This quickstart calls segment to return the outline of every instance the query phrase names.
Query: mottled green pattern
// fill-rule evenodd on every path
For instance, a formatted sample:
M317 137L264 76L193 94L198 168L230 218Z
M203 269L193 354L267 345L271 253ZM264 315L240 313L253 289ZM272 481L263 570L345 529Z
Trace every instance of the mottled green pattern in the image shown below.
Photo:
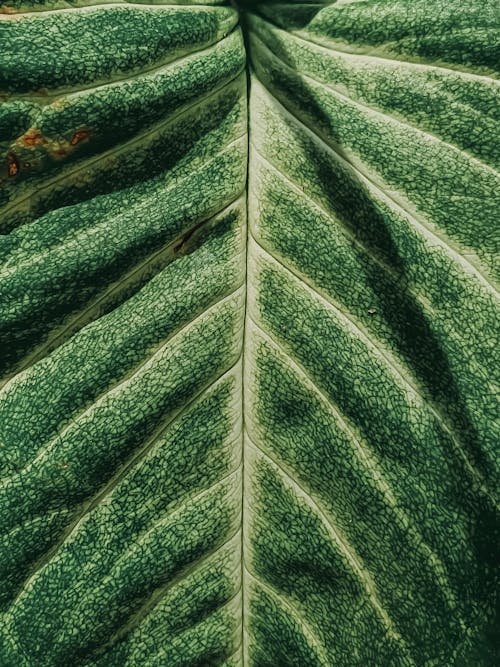
M323 42L334 42L348 51L393 57L399 60L413 62L426 62L436 66L445 63L457 68L488 73L497 73L500 56L500 42L497 37L500 21L500 7L495 0L385 0L338 0L322 10L303 27L306 35ZM263 5L263 13L277 23L288 27L297 25L297 14L305 12L290 5L270 2Z
M339 0L335 2L240 2L242 30L236 10L217 2L156 3L6 0L0 19L0 337L0 667L496 667L500 660L495 632L499 531L498 333L499 165L498 5L485 0Z

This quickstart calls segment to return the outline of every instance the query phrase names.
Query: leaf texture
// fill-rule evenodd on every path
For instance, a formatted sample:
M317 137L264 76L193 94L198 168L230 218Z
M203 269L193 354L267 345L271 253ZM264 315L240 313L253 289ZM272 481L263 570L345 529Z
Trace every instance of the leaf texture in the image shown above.
M498 584L498 246L498 7L492 1L342 0L326 4L301 2L242 3L241 11L215 3L149 4L10 0L0 17L0 146L3 156L0 195L0 327L2 336L0 406L0 665L7 667L175 667L492 666L498 664L495 609Z

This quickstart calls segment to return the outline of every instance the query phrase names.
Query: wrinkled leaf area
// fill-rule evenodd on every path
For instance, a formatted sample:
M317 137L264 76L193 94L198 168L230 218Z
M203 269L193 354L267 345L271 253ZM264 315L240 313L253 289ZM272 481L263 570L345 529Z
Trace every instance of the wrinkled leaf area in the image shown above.
M208 0L205 4L8 0L0 9L0 667L495 667L500 661L495 629L498 580L498 331L499 163L498 6L490 0L359 0L242 3L239 9Z

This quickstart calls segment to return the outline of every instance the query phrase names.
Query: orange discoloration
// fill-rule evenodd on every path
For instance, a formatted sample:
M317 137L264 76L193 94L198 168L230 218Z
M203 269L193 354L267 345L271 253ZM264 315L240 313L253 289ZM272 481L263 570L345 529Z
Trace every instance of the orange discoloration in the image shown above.
M38 148L43 150L45 154L54 160L59 161L64 160L74 151L76 146L87 139L93 133L89 130L83 129L75 131L70 141L62 138L55 139L44 136L40 129L32 127L16 140L14 147L17 147L24 158L28 158L25 164L23 161L23 167L32 167L33 165L28 154L23 154L23 149L29 149L34 150ZM13 176L18 173L20 166L19 162L12 152L8 158L8 172L9 176Z
M70 146L74 146L83 141L89 137L91 133L89 130L79 130L74 133L70 141Z
M43 143L47 140L44 139L39 129L31 128L24 134L21 140L22 144L26 146L34 146Z
M17 175L19 171L19 163L14 153L9 153L7 156L7 171L9 178Z

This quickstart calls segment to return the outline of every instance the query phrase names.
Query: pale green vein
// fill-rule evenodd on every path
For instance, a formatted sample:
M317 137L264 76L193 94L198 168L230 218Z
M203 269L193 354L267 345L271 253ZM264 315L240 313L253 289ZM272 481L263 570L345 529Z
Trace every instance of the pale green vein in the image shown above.
M246 566L244 569L246 576L252 579L256 585L261 587L265 591L273 598L278 601L279 605L285 608L295 622L302 630L303 635L307 642L309 648L312 648L315 655L324 667L329 667L330 663L328 659L323 646L307 622L295 607L295 605L273 586L252 574Z
M194 495L183 499L182 503L174 510L154 523L146 532L140 535L138 539L133 541L132 550L141 540L145 540L152 531L156 530L159 526L169 522L178 514L186 509L187 506L193 505L201 499L239 473L239 468L235 468L218 480L213 484ZM12 615L15 608L25 595L29 594L31 587L43 570L50 561L46 561L41 568L34 572L26 582L16 598L10 605L8 615ZM128 549L118 560L114 562L113 568L125 559L130 549ZM102 586L113 576L109 573L102 581L100 585Z
M240 285L222 298L218 298L200 312L192 319L161 342L149 356L134 369L130 371L119 383L108 389L99 396L89 405L68 423L66 427L53 438L42 446L38 455L24 467L16 476L27 473L45 458L55 448L68 432L79 427L79 422L93 413L99 405L109 398L109 396L121 392L148 364L152 363L157 355L163 352L168 344L170 344L180 336L185 335L188 330L197 325L198 321L205 315L209 316L214 311L235 297L236 293L242 289ZM6 486L11 480L0 483L0 488Z
M62 547L87 519L91 511L101 504L109 497L120 481L126 477L130 470L139 464L148 454L162 435L180 418L190 409L203 399L204 395L218 384L223 382L228 375L235 369L241 359L241 355L229 368L224 370L219 376L202 387L186 404L170 415L168 419L157 427L150 437L138 451L130 457L123 467L117 471L97 494L83 505L75 518L66 528L52 547L31 566L31 572L12 605L17 601L29 584L45 566L49 563Z
M80 87L61 87L52 89L42 95L29 92L16 92L0 91L0 98L4 97L10 100L21 100L25 99L35 101L43 105L50 105L52 100L64 97L66 101L90 93L97 92L102 89L107 89L118 86L125 82L132 81L161 73L161 70L168 71L184 65L208 52L215 52L234 31L239 29L236 23L225 35L215 35L212 41L205 44L199 49L186 53L173 52L170 56L148 67L141 68L138 72L133 70L126 72L121 76L117 74L114 78L96 82L88 86ZM12 14L0 14L0 20L11 20L20 15ZM71 9L51 10L51 13L74 12L75 7ZM81 7L76 9L85 10L90 8ZM135 5L136 9L145 5ZM207 9L214 9L214 7L207 7ZM36 13L37 18L41 15Z
M360 338L376 357L380 358L390 370L395 380L413 395L421 406L427 408L432 414L437 422L448 436L456 452L463 461L470 475L484 495L488 497L495 507L498 507L496 499L489 490L481 474L471 463L465 450L451 428L446 422L445 418L431 402L425 399L420 390L400 367L398 361L391 356L389 352L372 340L370 334L353 319L351 314L341 309L340 305L334 302L329 295L324 294L306 277L299 273L296 269L289 266L272 254L254 238L255 242L270 261L286 272L292 279L300 284L313 298L321 303L329 310L333 310L353 333L356 337Z
M140 287L143 277L156 262L160 263L155 269L155 275L175 258L175 249L180 239L229 211L233 206L237 206L238 202L241 198L241 194L224 208L210 217L201 221L197 221L190 227L185 229L169 243L152 254L131 269L116 281L110 285L93 300L86 304L84 308L49 334L48 338L39 346L32 350L12 374L7 375L2 383L0 381L0 392L8 386L18 375L61 345L65 340L91 322L102 310L109 299L118 298L121 291L136 287ZM165 191L178 189L186 179L192 178L192 173L187 178L175 183ZM67 247L79 245L79 237L77 235ZM149 205L150 199L140 202L139 208ZM235 143L241 139L241 137L227 145L224 150L228 150ZM18 264L13 267L14 271L19 269L23 264ZM33 257L24 265L33 263ZM109 221L105 219L103 226L108 225ZM216 155L215 159L225 151Z
M240 644L239 642L234 651L225 658L223 663L221 663L220 667L235 667L234 664L231 659L237 654L241 654L242 647L241 646L241 642ZM243 667L243 665L240 666Z
M424 130L408 121L382 110L363 103L350 96L344 94L338 87L331 83L317 78L310 72L306 72L301 69L300 74L304 79L308 79L320 87L326 89L341 101L354 106L366 114L381 118L384 121L388 121L405 128L409 129L416 134L435 143L441 144L450 150L463 156L465 155L470 162L476 166L489 172L498 177L500 174L495 168L453 144L446 141L442 138L427 130ZM324 51L328 52L328 49L308 41L292 33L289 34L277 29L276 31L284 34L292 39L301 42L305 42L313 50ZM272 57L280 61L285 68L295 73L296 71L278 55L270 50L269 46L258 37L256 38L264 47Z
M128 141L121 143L119 149L113 147L91 158L78 163L75 168L65 170L46 181L41 186L37 186L24 192L21 196L10 201L1 212L3 216L18 208L36 194L42 193L61 182L68 180L83 171L87 170L91 167L102 162L110 156L118 156L138 144L174 123L194 109L198 109L228 88L241 76L239 71L234 77L214 89L208 94L197 99L190 104L182 106L179 110L145 131L136 135Z
M426 237L436 244L440 246L458 262L466 270L477 278L485 288L497 298L500 296L494 284L481 271L476 265L463 254L463 250L454 244L450 239L431 227L416 211L411 211L408 204L404 205L386 192L380 187L375 176L369 173L365 166L357 159L355 164L352 159L348 160L324 137L310 127L307 122L290 112L283 102L274 95L270 90L266 88L273 104L277 106L279 112L287 118L292 119L313 142L329 154L344 167L348 167L355 172L359 179L370 191L374 192L376 197L386 202L388 206L400 212Z
M415 550L420 553L433 571L442 593L451 611L456 615L458 614L457 602L450 585L447 571L442 561L432 548L428 545L410 517L401 507L391 487L368 445L362 441L346 420L330 397L319 387L308 372L276 338L259 324L249 314L248 319L256 329L259 336L270 344L273 349L286 358L287 363L294 371L304 385L310 389L333 416L336 427L340 426L354 450L358 460L370 474L371 482L397 517L400 526L404 526ZM459 621L464 628L463 622L459 617Z
M157 190L152 193L147 193L125 210L121 210L119 214L111 215L92 227L90 235L86 229L70 237L69 241L64 240L61 245L70 251L82 245L83 240L88 239L92 242L92 236L96 231L109 225L110 220L120 220L125 216L129 215L131 211L135 213L148 213L152 199L156 204ZM243 139L244 135L240 135L228 143L223 145L212 158L192 172L162 189L161 192L164 196L183 188L184 184L192 180L193 176L205 171L215 161ZM10 276L20 271L34 268L53 253L54 247L44 248L41 252L31 254L23 261L15 262L0 269L0 279ZM146 264L154 257L162 253L166 248L176 244L181 237L200 226L200 220L191 227L183 230L163 248L149 256L125 275L134 272ZM221 215L242 197L240 192L236 197L223 208L206 217L203 222L208 222L210 218L216 217L220 213Z
M159 587L153 592L145 603L135 612L132 615L126 623L113 634L99 650L95 655L101 655L127 635L134 631L142 622L161 602L168 595L191 575L210 561L215 560L214 557L240 535L241 528L238 528L229 538L206 553L201 557L184 567L172 578ZM240 587L236 592L214 611L230 603L240 593ZM199 621L205 620L204 618Z
M285 174L283 170L272 162L261 153L253 143L252 147L258 159L279 177L289 188L321 213L328 220L334 223L341 231L344 236L358 248L367 258L375 263L388 275L396 281L400 280L404 273L397 271L376 254L373 250L366 245L357 237L352 232L340 219L330 212L314 198L303 190L289 175ZM407 289L412 295L422 306L425 311L435 315L435 310L433 305L429 300L414 289L412 285L407 284Z
M173 519L188 508L195 508L196 504L212 492L228 483L233 478L239 474L239 468L238 466L212 484L194 495L183 498L173 511L156 521L145 531L136 537L129 547L114 562L109 572L102 579L99 583L99 588L104 590L107 583L113 580L120 565L127 561L128 556L142 543L161 526L171 523ZM80 611L86 600L84 595L79 603L72 609L68 616L78 619ZM232 537L238 532L236 530ZM195 565L199 561L194 561Z
M244 584L244 577L246 554L246 547L245 543L247 522L246 493L246 477L248 471L245 465L245 433L247 397L248 389L245 381L248 364L250 360L247 356L248 351L247 347L249 343L247 326L248 320L248 310L250 283L248 243L250 234L249 218L250 220L249 209L248 184L250 165L250 145L252 129L251 129L250 106L251 83L250 76L247 76L246 86L247 104L247 141L246 164L246 188L247 194L245 212L245 256L244 261L245 283L245 295L242 346L241 400L241 412L242 416L241 431L241 535L240 565L241 597L241 633L240 638L241 660L241 667L246 667L250 664L249 655L249 643L246 614L246 609L248 605L248 592Z
M184 661L184 664L180 663L183 667L216 667L215 663L211 660L207 661L206 659L201 663L198 658L194 664L189 657L189 662ZM234 663L228 666L228 660L240 650L238 645L235 650L228 654L227 651L231 650L228 646L224 652L225 655L220 656L220 649L217 656L224 660L224 662L220 664L220 667L234 667ZM235 600L238 596L238 593L235 596L213 611L211 615L212 618L234 604ZM165 648L158 647L155 657L162 656L163 660L166 652ZM207 620L205 617L189 629L193 629L203 624ZM167 663L163 661L162 663L155 662L154 665L162 667L167 667ZM184 651L182 651L181 655L177 654L175 657L182 660ZM179 647L183 647L180 643ZM204 649L200 644L200 648ZM170 667L170 663L168 663L168 667Z
M404 276L403 272L399 272L388 264L351 232L345 223L330 212L311 195L305 192L289 175L285 174L282 168L276 165L263 155L252 142L252 149L253 153L261 163L280 178L291 190L297 194L313 208L317 209L326 219L334 223L341 233L365 255L367 259L372 261L398 284ZM405 289L420 305L424 313L434 317L439 317L434 305L425 295L416 290L414 286L407 280L405 280ZM474 359L474 364L483 371L484 375L488 376L489 372L479 360ZM457 329L453 321L453 327L457 335L461 333L461 329ZM418 391L426 393L422 387ZM362 324L357 320L358 325L362 328ZM321 288L315 286L316 292ZM257 241L262 248L262 243Z
M279 462L271 455L254 441L248 432L248 439L255 450L268 460L271 464L293 489L296 496L302 499L316 516L318 517L332 540L337 546L345 561L349 564L350 568L363 586L374 609L384 625L389 635L406 647L406 643L381 603L378 594L376 586L369 572L362 565L359 557L335 524L329 513L327 513L319 503L303 486L292 472L281 461Z
M390 63L399 66L411 67L416 69L436 71L446 74L458 75L470 79L498 83L498 79L492 76L471 72L457 68L449 67L404 59L389 58L388 56L359 51L350 51L345 48L347 44L341 44L329 38L317 35L307 31L301 30L294 31L292 33L309 43L320 46L334 53L344 56L361 58L370 61L381 61Z
M137 545L144 544L149 536L153 533L160 527L171 522L172 518L189 506L194 505L207 494L234 477L239 476L240 470L239 465L235 465L230 471L208 486L204 486L200 491L191 495L188 494L183 497L177 499L177 503L175 509L153 522L146 530L134 537L133 541L125 551L118 559L114 561L111 569L115 568L117 564L127 559L127 556L136 549ZM112 580L114 575L110 572L102 580L100 587ZM87 574L92 563L87 563L81 568L80 573ZM75 614L78 617L77 609Z

